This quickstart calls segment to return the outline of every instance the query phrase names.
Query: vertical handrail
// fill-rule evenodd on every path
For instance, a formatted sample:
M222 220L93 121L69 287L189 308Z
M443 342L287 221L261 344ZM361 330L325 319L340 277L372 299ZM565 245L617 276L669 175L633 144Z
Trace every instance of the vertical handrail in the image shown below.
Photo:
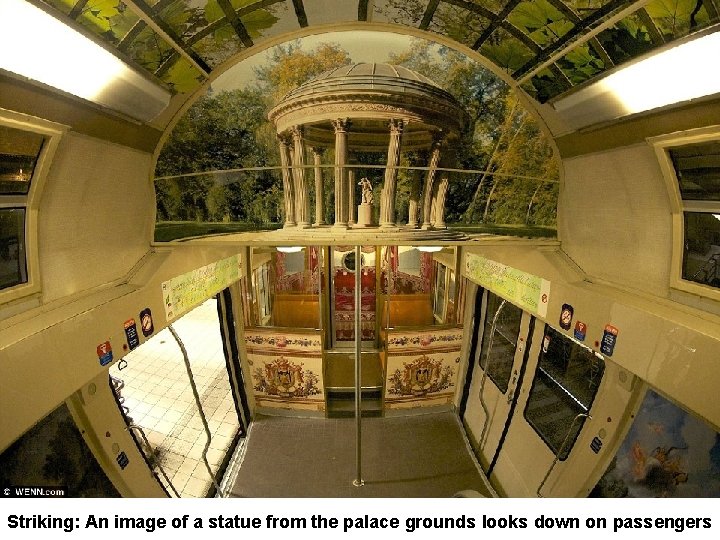
M203 424L206 435L206 442L202 454L202 458L208 473L217 492L221 497L225 497L211 469L209 462L207 458L207 454L212 436L205 416L197 389L186 349L181 339L171 324L168 328L180 347L191 387L201 420Z
M478 442L481 448L484 446L484 438L489 422L489 410L484 398L484 389L485 383L490 367L490 355L492 348L496 328L497 320L507 301L503 299L493 318L488 346L486 353L486 362L480 384L479 395L482 408L485 414L485 418L482 432Z
M316 264L317 272L318 300L318 321L317 330L320 330L321 334L323 333L323 311L324 307L322 289L322 278L324 267L324 260L321 266L321 260L323 253L322 249L319 245L316 249L316 254L317 260ZM308 250L311 251L313 247L309 247Z
M554 469L566 446L575 424L579 418L587 418L592 419L592 416L588 413L583 412L576 415L570 425L563 441L555 456L555 457L551 465L537 489L536 493L538 497L543 497L541 491L545 483Z
M362 340L361 317L361 303L362 299L361 280L362 265L361 262L361 248L358 244L355 248L355 354L355 406L356 428L356 477L352 484L357 487L364 485L361 468L362 463L361 448L361 418L362 414L361 407L361 358Z
M181 497L169 478L162 465L154 456L151 456L153 468L157 467L167 483L170 488L177 498L181 498ZM152 450L152 446L150 442L146 436L142 427L131 422L128 426L128 431L137 431L140 435L145 443L146 447Z

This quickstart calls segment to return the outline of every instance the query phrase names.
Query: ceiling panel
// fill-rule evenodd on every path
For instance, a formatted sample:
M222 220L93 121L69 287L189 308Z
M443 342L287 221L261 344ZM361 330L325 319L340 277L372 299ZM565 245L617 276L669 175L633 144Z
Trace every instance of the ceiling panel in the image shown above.
M190 92L201 84L213 69L237 53L272 37L304 27L353 21L387 22L406 27L427 30L477 50L500 69L509 73L540 102L556 97L576 85L592 80L608 70L667 43L719 23L720 0L504 0L126 0L33 0L45 2L56 15L117 49L119 56L146 71L151 78L160 79L174 92Z

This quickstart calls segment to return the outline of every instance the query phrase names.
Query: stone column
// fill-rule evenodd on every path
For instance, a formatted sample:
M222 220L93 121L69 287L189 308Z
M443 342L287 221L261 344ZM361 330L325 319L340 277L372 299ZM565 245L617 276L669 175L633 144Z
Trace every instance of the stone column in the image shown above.
M346 165L348 156L347 139L348 130L350 126L350 120L347 118L334 120L332 123L335 133L335 222L334 226L346 228L348 224L348 212L347 203L348 203Z
M427 229L431 228L431 221L432 199L435 175L439 163L443 136L442 132L434 132L433 139L423 193L422 222L422 229Z
M356 222L355 216L356 212L355 193L355 179L356 181L355 169L350 168L347 170L348 184L348 203L349 221L349 225L354 225Z
M395 226L395 199L397 175L397 167L400 161L400 142L405 123L403 120L398 120L394 119L389 122L390 134L390 139L388 149L384 184L381 201L380 222L380 227L391 227Z
M325 149L318 147L312 147L314 169L315 191L315 225L317 226L325 224L324 213L324 187L321 164L321 159Z
M290 146L291 142L287 136L278 134L278 138L282 171L283 187L283 192L285 215L284 227L296 226L295 215L295 208L293 182L290 167Z
M291 130L292 137L294 145L294 150L292 154L292 159L295 194L295 211L297 226L303 228L310 227L310 210L309 199L305 176L305 155L303 129L301 126L294 126Z
M419 210L420 192L422 185L422 171L418 170L414 170L410 172L411 176L408 213L408 228L414 229L418 228L419 222ZM417 156L409 162L413 166L417 166L421 163Z
M433 203L433 211L432 224L434 228L443 229L447 228L447 227L444 221L445 207L445 202L449 180L447 176L443 176L439 182Z

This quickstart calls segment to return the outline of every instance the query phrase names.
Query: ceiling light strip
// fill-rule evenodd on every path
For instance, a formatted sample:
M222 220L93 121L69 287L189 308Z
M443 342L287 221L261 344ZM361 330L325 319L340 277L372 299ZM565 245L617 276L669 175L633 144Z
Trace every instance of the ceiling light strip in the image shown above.
M129 7L150 27L157 33L174 49L187 60L207 78L211 70L207 63L181 41L167 24L159 19L148 5L142 0L122 0Z
M520 74L517 80L518 85L522 85L541 71L554 63L563 57L572 49L590 40L628 16L647 4L652 0L638 0L627 7L619 11L594 28L576 38L571 40L546 59L525 73ZM522 68L515 73L522 72Z
M65 17L61 20L56 17L57 12L43 4L37 6L34 1L16 0L3 0L0 4L0 19L4 24L4 29L0 36L0 68L17 75L54 88L139 121L150 121L166 108L170 99L170 93L163 87L149 80L145 74L117 56L117 51L109 49L108 44L98 40L96 36Z

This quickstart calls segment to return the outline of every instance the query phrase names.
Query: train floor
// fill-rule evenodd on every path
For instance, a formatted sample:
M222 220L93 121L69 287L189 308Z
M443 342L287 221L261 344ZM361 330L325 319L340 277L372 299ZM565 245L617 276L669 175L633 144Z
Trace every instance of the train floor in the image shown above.
M358 487L352 485L356 475L356 424L353 418L296 418L277 416L259 416L255 418L246 442L245 455L230 493L230 497L315 497L319 498L362 497L451 497L461 491L473 490L484 496L492 496L484 477L471 453L456 415L450 411L415 415L362 419L362 477L365 485Z

